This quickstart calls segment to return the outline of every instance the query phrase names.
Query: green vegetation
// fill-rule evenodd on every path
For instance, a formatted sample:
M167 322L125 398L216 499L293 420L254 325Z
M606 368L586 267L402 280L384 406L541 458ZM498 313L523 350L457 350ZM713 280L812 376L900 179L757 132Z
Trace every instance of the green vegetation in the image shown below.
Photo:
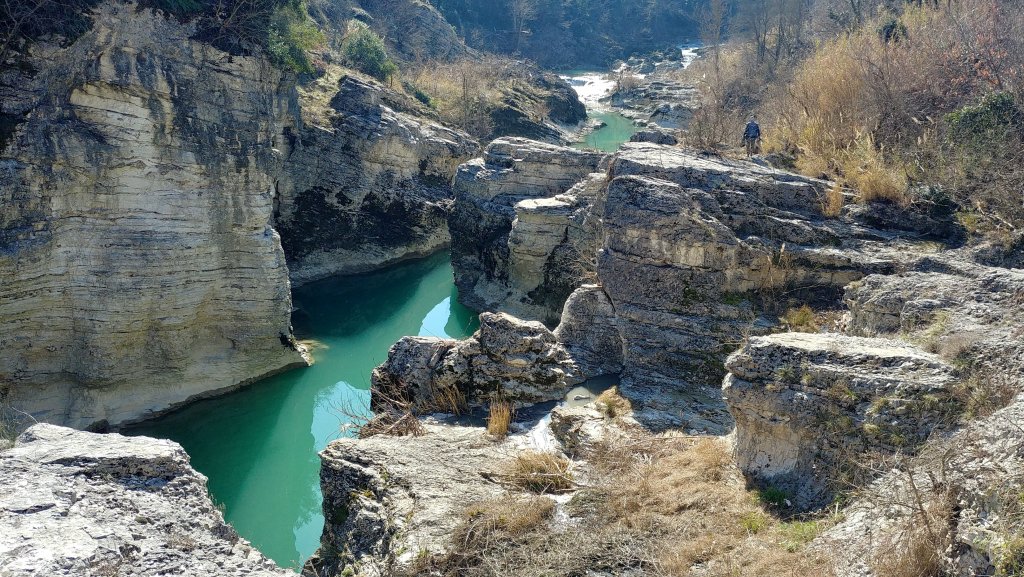
M666 48L693 34L695 30L694 13L701 3L687 0L430 0L472 47L500 53L521 55L548 68L562 68L584 65L603 66L634 53Z
M234 55L265 54L277 67L300 73L310 73L315 69L306 53L324 43L324 36L308 16L305 4L300 0L142 0L139 6L161 11L182 21L196 23L195 38ZM33 41L56 34L69 44L92 27L90 12L100 0L27 0L23 2L0 3L0 62L6 62L8 54L22 52Z
M759 502L775 507L780 508L785 507L788 500L789 496L786 492L773 486L769 486L758 491L757 497Z
M342 47L342 53L347 63L354 68L379 80L387 82L397 73L398 67L389 57L383 41L378 35L363 24L358 22L353 22L352 28L345 38Z
M325 38L323 33L308 16L305 5L291 2L276 8L271 17L266 48L272 62L283 69L308 74L315 71L307 52L324 44Z

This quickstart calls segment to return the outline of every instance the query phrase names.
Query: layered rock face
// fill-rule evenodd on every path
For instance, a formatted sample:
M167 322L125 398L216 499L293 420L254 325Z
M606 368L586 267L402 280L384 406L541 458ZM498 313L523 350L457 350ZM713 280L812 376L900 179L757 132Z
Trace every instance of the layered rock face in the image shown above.
M279 197L275 209L275 221L279 227L293 282L302 283L337 274L348 274L371 270L406 259L427 256L448 245L447 216L451 206L451 178L458 165L477 151L477 144L465 135L418 115L426 113L403 96L371 80L331 74L302 91L304 128L292 138L295 146L278 187Z
M842 467L853 468L865 452L909 452L926 440L934 428L953 426L962 407L950 390L956 381L953 368L937 356L902 342L828 334L785 333L754 338L725 362L729 373L723 387L724 398L736 423L735 453L738 465L749 477L791 494L794 506L805 510L831 501Z
M589 376L622 368L623 392L662 410L663 426L685 426L695 430L724 431L732 424L718 391L726 354L747 335L764 332L777 321L760 310L783 311L789 299L835 298L845 284L871 273L890 273L907 257L892 240L897 236L855 222L822 217L821 205L827 183L753 164L699 156L681 149L647 143L631 143L602 163L605 173L587 175L565 193L539 198L521 198L565 187L569 177L556 179L557 186L537 187L536 170L519 158L529 158L530 143L516 141L490 148L486 157L460 167L456 205L450 220L455 254L453 261L463 300L469 305L549 321L559 311L565 324L558 332ZM588 292L591 303L580 302L561 308L573 289L588 281L600 283ZM580 158L576 152L544 148L559 159L557 167ZM678 416L679 406L700 408L685 417Z
M480 315L480 329L471 338L461 341L428 337L404 337L390 349L387 361L373 371L372 382L374 390L391 398L410 402L416 413L450 410L452 399L461 399L473 404L499 398L522 403L531 403L562 399L569 387L580 381L578 368L551 332L539 322L522 321L506 314L485 313Z
M43 43L34 47L34 74L8 68L0 97L4 112L22 118L0 161L0 373L6 403L41 420L83 428L103 421L115 424L146 417L199 395L226 390L278 370L306 362L291 340L289 281L279 236L271 226L275 175L290 144L281 134L295 98L280 74L263 60L229 55L189 39L191 28L128 4L107 3L98 7L92 28L66 49Z
M21 434L14 448L0 453L0 527L0 566L5 576L102 577L113 575L188 575L274 577L293 575L277 566L237 535L208 497L205 478L193 469L182 447L170 441L86 433L41 423Z
M579 266L576 275L570 267L547 264L555 248L569 244L562 259L572 260L577 252L582 262L591 257L583 250L575 250L568 238L573 227L573 237L586 237L583 210L596 187L584 184L577 195L559 197L599 167L603 155L516 138L495 140L486 150L483 158L470 161L460 167L455 179L456 198L449 225L452 235L452 256L461 302L479 310L504 310L530 318L556 321L565 298L578 284L587 267ZM549 289L548 284L559 285Z
M310 577L344 575L375 576L393 575L396 569L407 568L421 555L442 552L449 544L452 531L462 518L465 508L475 502L500 496L504 491L501 486L487 481L480 473L494 469L509 449L483 437L480 428L472 427L427 425L424 436L410 437L379 436L360 440L342 439L331 443L320 455L325 523L320 549L308 563L303 574ZM453 490L452 481L458 480L458 490Z

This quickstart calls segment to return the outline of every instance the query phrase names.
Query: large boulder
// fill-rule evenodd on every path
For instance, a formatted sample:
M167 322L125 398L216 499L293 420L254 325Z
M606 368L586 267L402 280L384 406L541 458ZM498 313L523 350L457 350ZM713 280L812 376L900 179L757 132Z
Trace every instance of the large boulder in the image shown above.
M784 491L798 509L812 508L829 502L844 469L853 469L866 453L912 452L936 429L955 425L963 408L952 391L957 380L953 368L939 357L898 341L828 334L784 333L754 338L726 360L728 372L723 388L724 398L736 423L735 455L740 468L754 481Z
M562 399L571 386L581 381L578 368L564 348L544 325L535 321L524 321L503 313L482 313L480 317L480 328L471 338L461 341L428 337L404 337L390 349L387 361L373 371L372 382L377 403L392 399L410 402L417 413L450 409L453 392L457 392L457 398L475 404L499 398L519 403L532 403Z
M616 374L622 371L623 363L623 344L614 307L608 296L600 285L582 285L571 294L565 304L560 322L554 333L558 342L562 344L579 367L583 375L589 378L609 374Z
M283 577L294 574L276 566L237 534L210 499L206 489L206 479L191 467L185 451L172 441L87 433L40 423L23 432L13 448L0 453L0 534L0 572L6 577L105 577L113 575L151 576L176 575Z

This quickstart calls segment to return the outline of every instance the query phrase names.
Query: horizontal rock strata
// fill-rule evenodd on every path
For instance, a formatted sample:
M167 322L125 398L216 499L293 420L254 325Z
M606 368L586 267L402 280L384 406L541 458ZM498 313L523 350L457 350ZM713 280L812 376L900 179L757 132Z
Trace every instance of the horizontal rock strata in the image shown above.
M465 134L446 128L424 116L427 112L374 80L343 76L332 68L331 73L302 91L304 127L293 137L294 149L288 158L285 173L279 182L275 216L294 283L303 283L332 275L365 272L406 259L427 256L449 245L447 218L452 202L451 178L459 164L474 154L479 146Z
M34 75L8 70L4 84L18 89L0 94L3 112L22 118L0 160L0 382L5 385L5 402L37 419L77 427L133 421L163 411L194 397L227 390L273 372L306 362L291 340L289 283L280 238L271 225L275 175L289 144L281 135L294 94L280 74L261 58L231 56L191 39L192 28L132 5L110 2L99 5L92 28L65 49L43 42L33 48Z
M752 479L790 494L794 506L803 509L827 503L832 497L844 469L855 469L865 453L913 452L937 428L954 426L963 408L951 390L956 381L953 368L937 356L898 341L862 338L831 334L786 333L755 338L727 359L728 374L723 389L725 400L736 423L736 459L741 469Z

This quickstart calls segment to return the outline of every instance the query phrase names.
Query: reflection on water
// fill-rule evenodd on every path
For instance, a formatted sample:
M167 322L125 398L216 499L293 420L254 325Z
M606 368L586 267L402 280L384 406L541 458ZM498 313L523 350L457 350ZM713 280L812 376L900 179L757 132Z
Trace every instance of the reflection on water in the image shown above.
M471 334L478 324L475 315L457 302L449 260L446 254L372 274L326 280L296 288L293 297L297 309L292 318L297 338L316 340L315 365L276 376L230 395L200 402L162 418L138 426L127 432L172 439L182 444L192 458L193 466L207 477L213 499L223 505L226 519L261 551L285 567L297 567L318 547L322 524L318 451L341 434L352 413L366 413L371 370L386 359L388 348L402 336L417 335L462 338Z

